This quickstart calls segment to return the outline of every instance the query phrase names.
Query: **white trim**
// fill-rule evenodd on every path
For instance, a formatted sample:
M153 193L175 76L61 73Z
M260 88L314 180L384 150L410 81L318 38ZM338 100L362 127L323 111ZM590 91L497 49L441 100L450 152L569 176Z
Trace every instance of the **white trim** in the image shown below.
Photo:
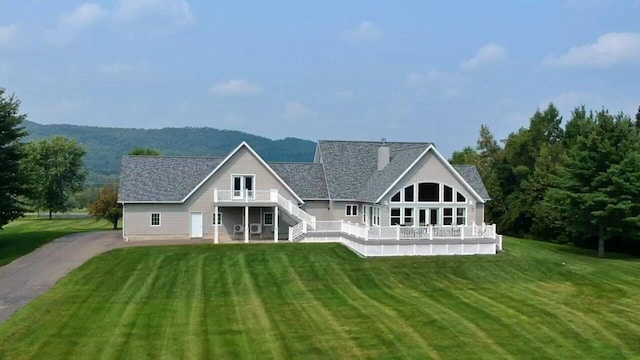
M150 215L150 223L149 223L151 227L160 227L161 225L161 213L159 212L151 212ZM158 214L158 223L157 225L153 225L153 216L154 214Z
M421 155L394 181L377 199L374 203L379 203L385 195L387 195L418 163L429 151L433 151L436 155L436 156L445 166L470 192L478 201L484 204L486 202L469 184L452 166L437 150L433 145L429 145Z
M301 203L305 203L286 183L247 143L244 140L240 145L233 150L219 165L196 186L185 198L180 201L182 203L184 202L192 195L220 169L243 147L246 147L252 155L256 157L261 164L292 194Z
M127 242L129 241L127 235L126 237L125 226L125 207L123 203L122 210L122 235L124 240L125 238L125 242Z
M252 184L253 190L249 190L253 192L253 198L255 198L255 194L257 185L256 176L255 174L242 174L232 173L230 175L231 187L230 185L231 193L231 199L245 199L243 195L248 194L246 187L246 178L251 177L252 179ZM234 178L241 178L241 196L236 198L235 194L235 187Z

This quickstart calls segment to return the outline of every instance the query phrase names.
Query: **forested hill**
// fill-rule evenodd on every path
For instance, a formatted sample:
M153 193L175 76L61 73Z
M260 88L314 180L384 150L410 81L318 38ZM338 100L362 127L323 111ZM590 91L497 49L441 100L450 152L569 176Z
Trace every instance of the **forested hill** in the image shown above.
M73 138L87 147L87 154L84 162L95 180L105 175L118 174L121 157L137 147L158 149L163 155L194 156L225 156L243 141L248 143L267 161L312 161L315 149L315 142L294 138L275 140L238 131L221 130L212 128L174 128L152 129L112 128L60 124L46 125L25 121L24 125L29 132L27 140L44 138L60 135Z

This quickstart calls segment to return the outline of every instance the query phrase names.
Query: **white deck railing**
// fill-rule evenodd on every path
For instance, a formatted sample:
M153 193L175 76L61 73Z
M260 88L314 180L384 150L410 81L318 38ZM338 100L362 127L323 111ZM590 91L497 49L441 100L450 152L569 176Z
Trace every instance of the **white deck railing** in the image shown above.
M276 189L270 190L243 190L239 191L233 190L219 190L215 189L214 192L214 202L261 202L276 203L277 201L278 193Z
M317 221L315 228L310 228L304 223L296 225L296 227L302 224L307 228L301 230L297 228L297 231L301 231L299 235L305 233L340 233L349 235L366 240L416 240L469 239L497 239L496 224L488 225L484 224L480 225L440 226L407 227L401 226L393 226L369 227L358 224L354 224L342 221Z
M316 223L316 218L308 213L301 209L295 204L281 195L276 193L276 197L278 205L290 214L296 217L302 221L307 223L307 224L311 229L315 229Z
M307 226L306 222L302 222L292 227L289 227L289 233L288 235L289 241L293 241L307 232L306 230Z

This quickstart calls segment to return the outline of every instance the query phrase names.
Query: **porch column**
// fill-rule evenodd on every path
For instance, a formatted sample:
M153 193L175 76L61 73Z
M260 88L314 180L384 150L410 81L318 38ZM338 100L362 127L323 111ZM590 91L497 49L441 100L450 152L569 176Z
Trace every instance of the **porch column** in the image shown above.
M276 243L278 242L278 238L279 224L278 226L279 218L279 210L278 206L275 206L274 209L274 220L273 218L274 224L274 242Z
M214 228L214 243L217 244L219 243L219 228L221 225L222 224L218 224L218 216L219 208L216 204L216 206L214 206L214 218L213 220L215 225Z
M244 219L245 217L244 232L244 242L247 243L249 242L249 207L247 206L245 206L245 214Z

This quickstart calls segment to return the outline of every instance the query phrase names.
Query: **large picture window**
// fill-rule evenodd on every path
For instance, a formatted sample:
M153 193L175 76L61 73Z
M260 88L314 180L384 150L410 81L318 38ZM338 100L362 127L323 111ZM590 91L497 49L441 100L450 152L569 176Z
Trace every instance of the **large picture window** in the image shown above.
M418 186L418 202L440 202L440 187L438 183L419 183Z

